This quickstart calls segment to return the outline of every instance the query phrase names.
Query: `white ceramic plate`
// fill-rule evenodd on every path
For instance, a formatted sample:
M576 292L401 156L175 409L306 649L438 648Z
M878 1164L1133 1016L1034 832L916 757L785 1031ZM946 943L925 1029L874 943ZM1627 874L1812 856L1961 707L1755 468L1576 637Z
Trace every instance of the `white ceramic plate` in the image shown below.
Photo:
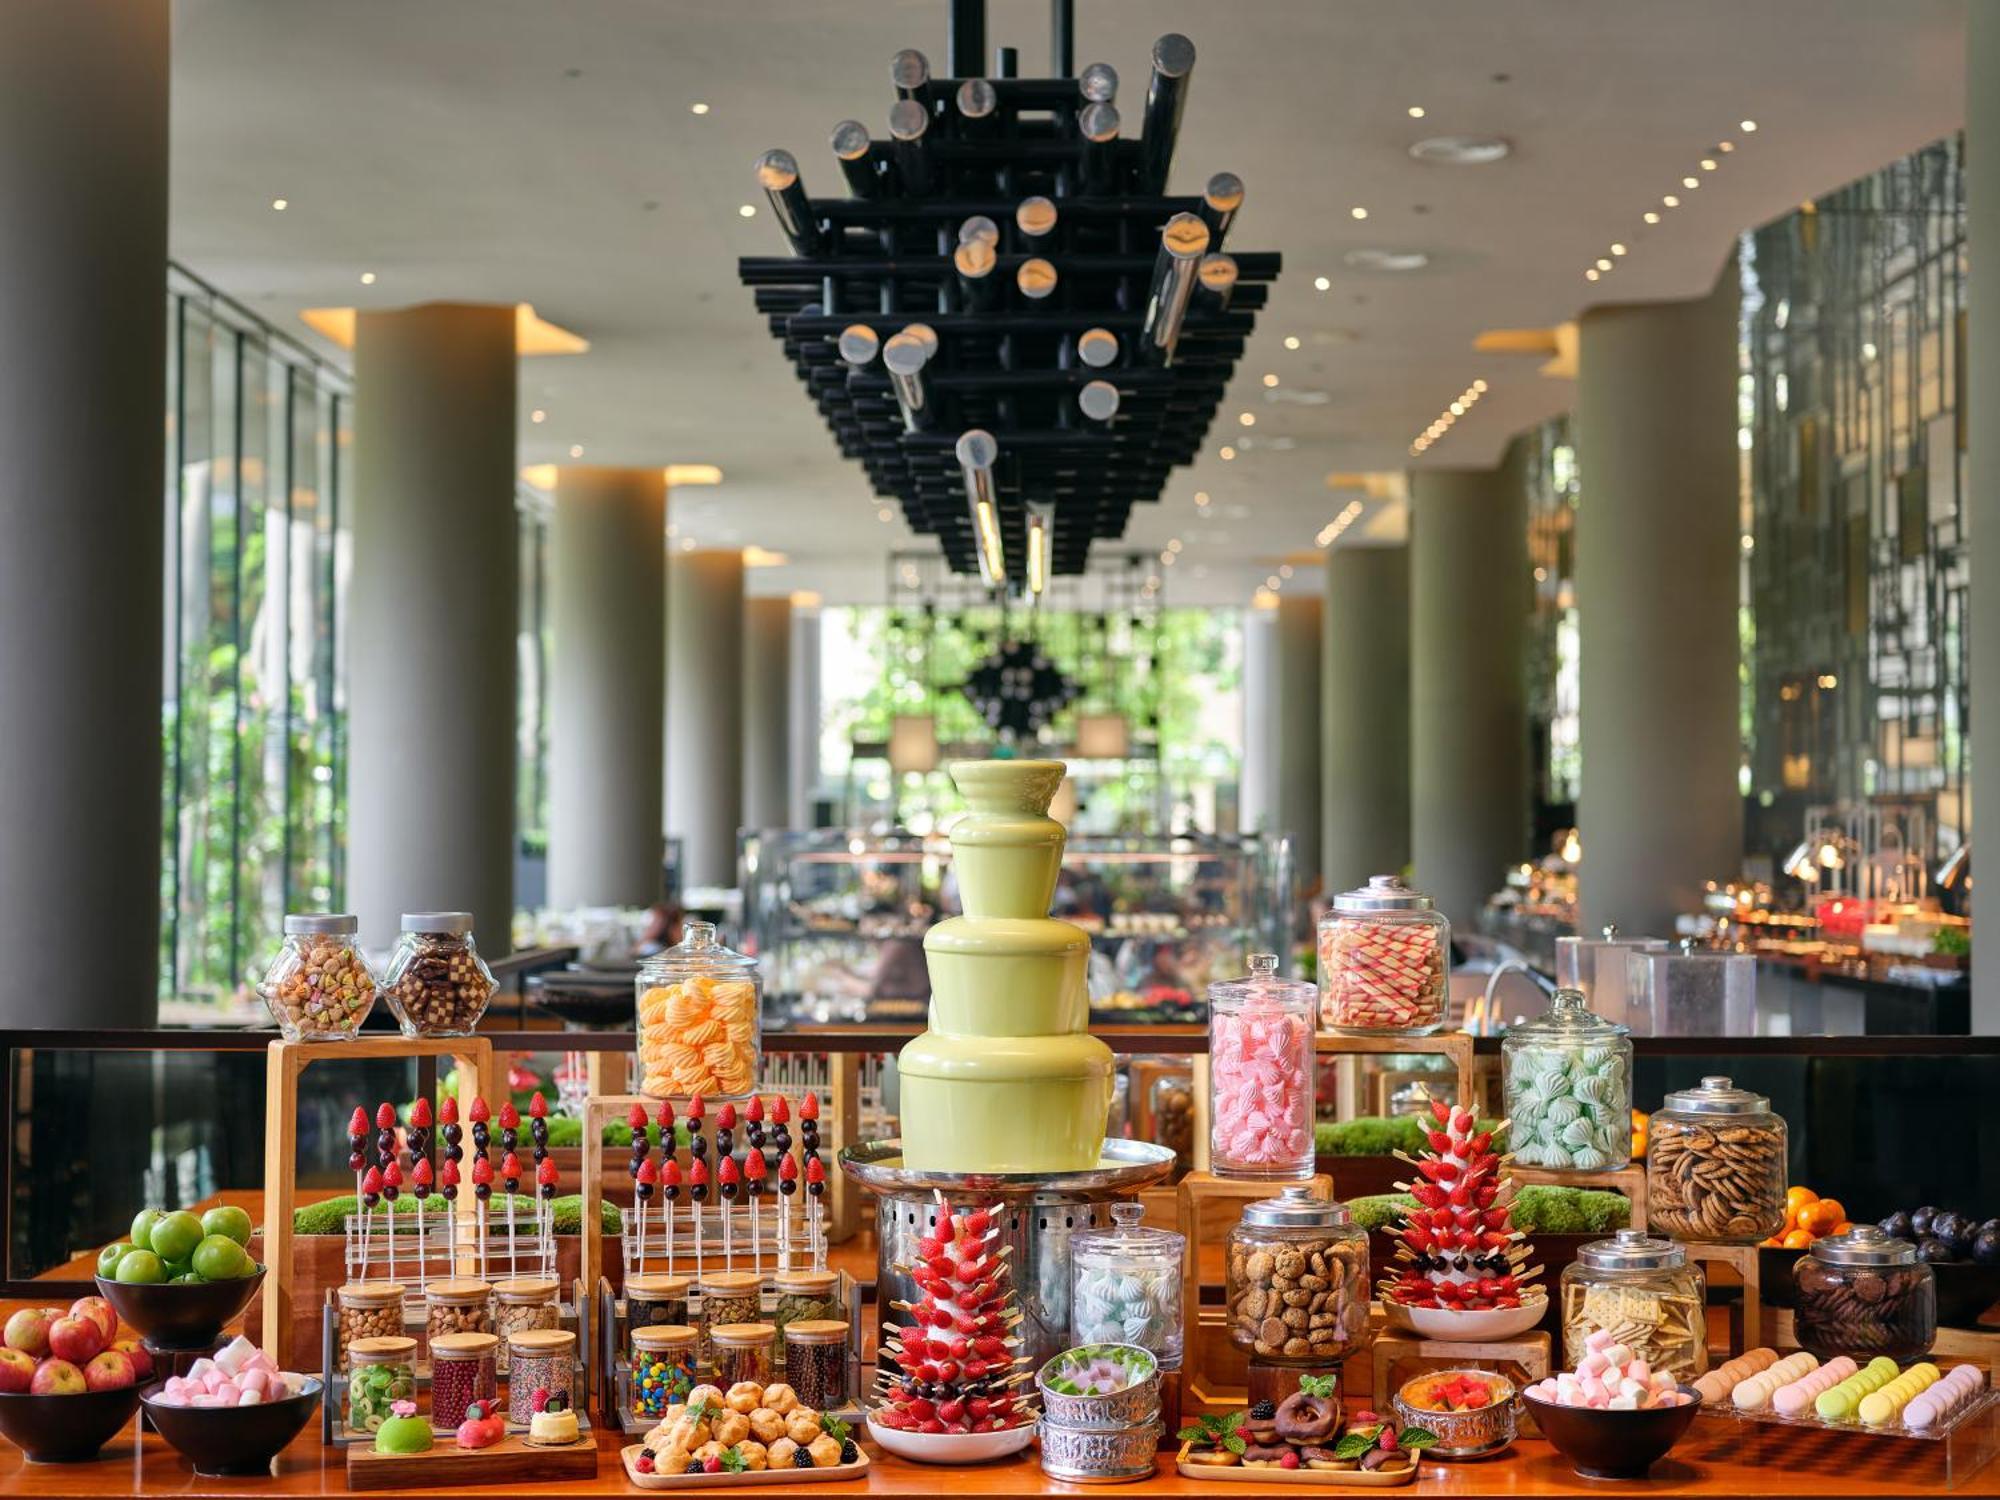
M1029 1446L1033 1439L1035 1429L1032 1423L994 1432L928 1434L892 1428L875 1423L871 1418L867 1424L869 1435L884 1451L915 1462L949 1465L984 1462L1014 1454Z
M1522 1307L1466 1310L1410 1307L1385 1299L1381 1304L1387 1322L1393 1327L1412 1332L1425 1338L1465 1342L1476 1342L1506 1339L1529 1330L1541 1321L1548 1305L1545 1296L1523 1302Z

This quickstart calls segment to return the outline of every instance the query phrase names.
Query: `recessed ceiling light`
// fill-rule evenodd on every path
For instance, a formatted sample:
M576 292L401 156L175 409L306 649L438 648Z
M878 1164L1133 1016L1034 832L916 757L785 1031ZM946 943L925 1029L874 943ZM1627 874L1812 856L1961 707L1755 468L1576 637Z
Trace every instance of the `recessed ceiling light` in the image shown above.
M1314 286L1317 291L1324 292L1329 290L1331 285L1329 278L1323 276L1315 277Z
M1622 243L1614 243L1609 247L1614 256L1625 256L1628 252L1627 247Z
M1585 275L1587 280L1595 282L1600 279L1600 272L1594 268L1586 269Z
M1301 342L1297 336L1287 336L1284 340L1284 347L1288 350L1298 350L1301 346Z
M583 445L578 444L570 446L569 455L572 459L577 459L582 457L585 451Z
M361 273L359 278L361 285L374 285L377 279L376 274L371 271Z
M274 211L283 212L288 208L289 204L287 199L283 198L276 198L271 201L271 206Z
M751 204L741 204L738 210L739 216L746 219L754 217L756 210L755 206Z
M1407 112L1410 118L1417 119L1421 119L1425 117L1426 112L1423 106L1414 105L1409 107Z
M1450 413L1455 417L1463 414L1465 410L1465 406L1460 402L1452 402L1449 408Z
M1696 189L1700 186L1700 182L1698 178L1693 176L1687 176L1682 179L1683 186L1691 190Z
M1232 446L1225 445L1219 451L1219 457L1224 461L1232 461L1236 456L1236 449Z
M1660 215L1655 211L1647 211L1643 216L1643 221L1649 225L1660 223Z
M1675 208L1680 205L1680 201L1678 197L1671 194L1663 196L1662 202L1665 207L1670 208Z
M1725 140L1718 143L1716 148L1719 154L1727 154L1733 152L1734 146L1733 142Z
M1408 147L1409 155L1417 160L1432 164L1463 166L1485 165L1500 161L1509 155L1511 148L1509 141L1497 136L1449 135L1422 139Z
M1613 267L1613 262L1607 258L1599 258L1596 262L1596 268L1600 271L1610 271Z
M893 520L894 512L891 507L885 505L877 507L877 522L888 523Z
M1238 421L1241 426L1247 428L1254 427L1256 423L1256 415L1249 411L1239 413Z
M1274 372L1267 372L1262 378L1263 385L1267 388L1274 388L1280 384L1279 376Z
M1350 251L1343 256L1343 263L1353 269L1383 272L1408 272L1423 269L1429 264L1428 254L1419 251L1378 248L1364 248Z
M710 106L705 102L695 102L690 104L690 113L699 116L707 115L710 111Z
M1472 388L1476 391L1483 394L1489 389L1488 384L1484 379L1478 379L1473 382Z
M1196 492L1194 496L1194 502L1198 508L1206 508L1211 502L1211 496L1206 492Z
M1699 164L1704 171L1713 171L1718 170L1719 164L1713 157L1706 157L1701 160Z
M1180 538L1176 537L1170 539L1167 545L1167 550L1177 555L1183 549L1183 544Z
M697 544L696 540L692 537L682 538L680 545L683 552L689 552L696 550Z
M1740 129L1745 133L1754 133L1758 128L1757 121L1746 119L1740 122Z
M537 408L531 411L531 422L537 424L545 422L547 415L546 410Z
M1368 218L1368 211L1365 207L1357 205L1350 210L1351 217L1356 220L1364 220Z

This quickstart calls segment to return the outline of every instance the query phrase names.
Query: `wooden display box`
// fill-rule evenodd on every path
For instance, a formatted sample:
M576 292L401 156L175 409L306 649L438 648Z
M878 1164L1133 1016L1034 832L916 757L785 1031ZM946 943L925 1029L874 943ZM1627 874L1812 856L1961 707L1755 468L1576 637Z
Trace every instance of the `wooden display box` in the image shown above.
M1689 1263L1701 1266L1711 1295L1716 1288L1741 1286L1742 1300L1731 1312L1729 1344L1719 1355L1711 1348L1711 1367L1768 1341L1761 1295L1760 1263L1757 1245L1720 1245L1683 1242ZM1715 1272L1719 1268L1728 1273L1728 1279L1718 1281Z
M1537 1330L1506 1340L1469 1342L1429 1339L1401 1331L1382 1329L1377 1332L1370 1354L1371 1381L1368 1395L1378 1411L1389 1411L1388 1403L1406 1380L1423 1369L1477 1368L1495 1371L1514 1381L1517 1391L1547 1376L1552 1369L1553 1341L1548 1332Z
M1462 1031L1441 1031L1428 1036L1391 1036L1353 1035L1323 1030L1315 1035L1315 1052L1322 1057L1357 1058L1367 1056L1432 1055L1446 1057L1455 1075L1455 1093L1451 1102L1477 1111L1476 1069L1473 1036ZM1336 1119L1352 1119L1364 1112L1357 1069L1342 1069L1334 1103Z

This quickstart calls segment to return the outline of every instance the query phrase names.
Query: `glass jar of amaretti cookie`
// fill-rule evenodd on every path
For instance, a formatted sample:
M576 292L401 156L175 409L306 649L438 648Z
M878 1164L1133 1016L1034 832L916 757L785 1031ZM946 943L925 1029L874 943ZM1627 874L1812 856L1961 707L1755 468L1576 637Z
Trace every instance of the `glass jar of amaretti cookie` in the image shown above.
M1697 1088L1667 1094L1664 1106L1650 1117L1647 1162L1649 1229L1684 1241L1752 1244L1773 1234L1786 1221L1787 1135L1784 1120L1771 1111L1768 1098L1735 1087L1730 1077L1704 1077Z

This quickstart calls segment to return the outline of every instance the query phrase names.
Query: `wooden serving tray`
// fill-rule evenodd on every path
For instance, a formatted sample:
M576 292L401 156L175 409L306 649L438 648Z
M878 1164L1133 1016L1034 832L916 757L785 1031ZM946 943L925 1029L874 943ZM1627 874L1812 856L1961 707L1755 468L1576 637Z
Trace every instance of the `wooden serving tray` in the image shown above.
M596 1478L599 1457L594 1435L586 1430L578 1442L560 1447L534 1446L515 1433L487 1447L474 1450L460 1448L447 1436L429 1450L416 1454L381 1454L362 1444L351 1445L347 1453L347 1483L350 1490L472 1485L526 1484Z
M620 1456L628 1481L641 1488L658 1490L720 1488L754 1485L797 1484L864 1479L871 1467L867 1450L857 1448L859 1459L857 1463L808 1470L789 1467L736 1473L694 1474L638 1473L632 1465L643 1449L643 1443L621 1448Z
M1405 1470L1389 1474L1359 1471L1298 1469L1288 1470L1273 1466L1247 1467L1241 1464L1223 1466L1192 1463L1189 1457L1193 1443L1183 1443L1176 1456L1176 1468L1182 1476L1202 1481L1267 1483L1345 1487L1395 1487L1412 1483L1422 1466L1422 1449L1416 1453L1414 1462Z

